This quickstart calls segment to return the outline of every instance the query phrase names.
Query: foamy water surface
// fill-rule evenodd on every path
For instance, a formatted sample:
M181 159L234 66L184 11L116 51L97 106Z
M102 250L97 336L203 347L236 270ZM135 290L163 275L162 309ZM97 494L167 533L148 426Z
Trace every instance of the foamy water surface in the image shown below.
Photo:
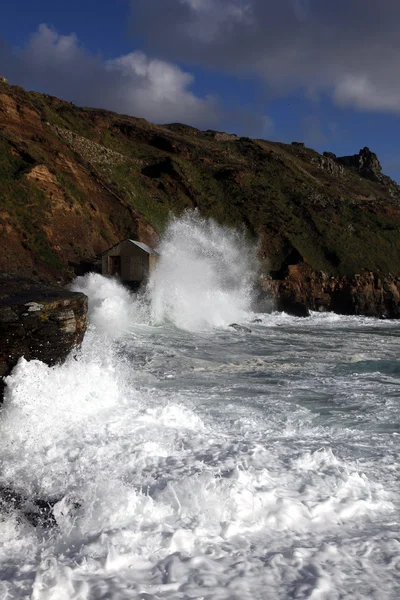
M1 486L13 487L22 497L54 501L54 527L33 526L20 508L0 507L0 598L44 600L157 599L257 600L266 599L396 599L400 592L399 470L400 323L316 314L305 320L279 314L259 315L251 312L247 282L238 291L229 272L223 282L215 274L215 251L206 256L203 251L190 257L190 276L186 285L175 270L176 286L171 289L171 265L165 258L146 298L133 297L119 283L93 274L76 281L74 287L90 294L91 326L80 352L70 356L64 365L50 368L37 361L21 361L9 378L0 424ZM198 271L209 274L200 305L195 300ZM227 326L233 319L249 326L253 333L236 332ZM173 264L179 263L179 251L171 233ZM231 252L238 240L223 238ZM199 236L211 233L203 222ZM180 310L175 310L174 297L181 297Z

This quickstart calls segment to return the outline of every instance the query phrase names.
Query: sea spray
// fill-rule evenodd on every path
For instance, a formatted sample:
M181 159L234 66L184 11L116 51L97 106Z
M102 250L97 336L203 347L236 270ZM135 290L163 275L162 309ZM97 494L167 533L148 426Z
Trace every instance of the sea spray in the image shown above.
M135 324L159 325L168 322L181 329L192 331L228 326L231 322L248 320L251 314L252 293L257 270L256 246L249 243L243 232L222 226L210 219L201 218L196 211L187 211L183 217L173 219L167 228L158 249L161 255L158 266L151 276L148 287L141 295L133 294L115 278L109 278L93 273L77 278L70 289L88 294L90 323L100 332L117 339L125 333Z
M253 285L257 269L256 248L247 241L244 233L220 225L210 219L203 219L196 211L185 213L183 217L174 219L169 225L159 247L160 261L149 282L149 295L151 303L151 314L157 324L168 320L184 330L195 331L215 327L225 327L235 321L247 320L250 314Z
M71 289L76 292L81 292L87 295L89 300L89 322L91 326L96 328L98 332L116 339L127 333L132 325L136 323L147 323L149 319L149 309L148 304L143 297L132 293L115 278L107 278L95 273L90 273L82 277L78 277L71 285Z

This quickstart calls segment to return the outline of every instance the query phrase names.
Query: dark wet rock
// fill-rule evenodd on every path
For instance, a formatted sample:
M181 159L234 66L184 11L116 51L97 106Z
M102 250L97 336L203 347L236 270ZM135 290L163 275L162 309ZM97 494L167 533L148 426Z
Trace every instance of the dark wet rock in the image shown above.
M291 316L305 318L310 316L310 312L307 306L304 302L295 301L294 297L288 296L283 296L278 299L277 308L278 310L286 313Z
M11 511L16 511L21 517L26 519L29 523L35 527L53 527L57 525L53 511L54 506L61 499L45 499L35 498L29 499L20 493L10 487L0 486L0 504L4 512Z
M3 513L12 512L16 513L19 520L25 520L34 527L48 528L57 527L56 513L60 516L65 516L75 511L80 508L81 503L75 499L60 497L51 497L47 498L33 497L30 498L9 486L0 484L0 506ZM59 504L58 509L54 510L57 504Z
M252 323L257 324L262 323L262 319L258 318L257 318L253 320L252 319Z
M65 360L70 351L82 342L87 327L87 298L84 294L76 293L60 288L41 287L37 284L31 286L25 281L3 281L0 290L0 398L4 387L4 379L11 371L21 357L25 357L27 360L38 359L49 365L54 365Z
M252 333L251 329L245 326L235 323L231 324L228 326L239 332L248 333Z

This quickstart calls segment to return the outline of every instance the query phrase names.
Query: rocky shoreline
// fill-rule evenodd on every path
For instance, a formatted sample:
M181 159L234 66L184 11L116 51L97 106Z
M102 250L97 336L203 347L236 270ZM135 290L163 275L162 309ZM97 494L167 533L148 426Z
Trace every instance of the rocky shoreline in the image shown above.
M314 270L304 262L294 265L288 265L284 273L277 273L262 277L261 284L264 291L271 294L275 300L277 309L296 316L307 316L310 310L325 312L334 312L339 314L394 319L400 318L400 278L389 275L383 276L367 270L353 276L330 276L323 272Z
M0 283L0 401L1 401L5 385L4 380L22 356L29 360L36 359L44 362L50 366L64 361L73 348L81 345L87 326L87 297L81 293L71 292L62 288L44 286L40 284L22 279L2 278Z
M0 278L0 403L5 389L4 380L21 357L40 360L50 366L64 361L70 352L81 344L87 327L88 300L84 294L70 291L63 288L3 274ZM334 277L320 271L315 271L304 262L287 266L280 271L261 276L259 291L260 310L275 309L299 317L308 317L309 311L332 312L340 314L395 319L400 318L400 279L390 275L382 276L366 270L352 277Z

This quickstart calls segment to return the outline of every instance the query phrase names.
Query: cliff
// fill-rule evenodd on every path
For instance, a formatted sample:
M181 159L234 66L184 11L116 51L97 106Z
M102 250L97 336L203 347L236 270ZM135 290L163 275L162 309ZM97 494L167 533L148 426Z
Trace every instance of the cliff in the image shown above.
M154 246L172 213L179 214L186 208L198 208L201 213L225 224L237 227L246 226L250 236L259 240L263 271L263 285L287 306L293 301L303 303L309 308L336 309L395 317L400 270L400 190L396 183L382 173L378 158L367 147L352 157L339 158L329 152L321 155L301 143L285 144L246 138L214 131L202 131L180 124L154 125L144 120L98 109L80 108L51 96L27 91L0 81L0 270L46 281L65 282L98 258L101 252L126 237L134 237Z

